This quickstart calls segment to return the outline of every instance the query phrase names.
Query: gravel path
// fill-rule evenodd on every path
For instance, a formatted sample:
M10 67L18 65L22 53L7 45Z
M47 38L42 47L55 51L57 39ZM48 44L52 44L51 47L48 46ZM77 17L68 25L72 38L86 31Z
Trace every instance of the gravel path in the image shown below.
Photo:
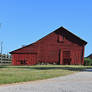
M62 77L54 78L45 80L30 82L25 83L21 84L17 84L11 85L0 86L0 92L92 92L92 72L80 72L78 73L77 73L70 75Z

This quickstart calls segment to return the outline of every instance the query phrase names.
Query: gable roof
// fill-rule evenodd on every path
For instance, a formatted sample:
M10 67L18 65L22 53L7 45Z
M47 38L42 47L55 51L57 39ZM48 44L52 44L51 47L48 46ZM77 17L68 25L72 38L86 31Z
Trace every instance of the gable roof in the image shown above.
M53 33L53 32L57 34L61 32L63 32L63 34L68 40L71 35L74 39L71 39L71 41L78 43L80 44L78 45L86 45L88 43L82 39L71 32L66 29L67 28L61 27L59 28L52 32L40 39L33 43L18 49L11 52L10 53L10 54L17 53L21 53L21 51L22 49L26 49L27 47L31 47L30 50L24 51L22 51L22 53L36 53L36 49L35 51L36 48L34 48L38 46L38 44L37 43L49 35ZM78 40L78 41L77 42L77 40Z
M63 34L66 38L71 40L72 41L76 43L79 43L79 45L86 45L88 43L86 41L74 34L65 28L63 27L61 27L57 29L53 32L57 32L55 33L59 32L63 32ZM73 39L70 39L71 36Z
M25 53L30 54L30 53L35 54L37 53L37 48L36 50L37 44L35 43L31 43L33 44L30 44L20 48L10 52L10 54L17 53L15 54L19 53L21 54ZM29 49L29 47L30 47L30 48Z

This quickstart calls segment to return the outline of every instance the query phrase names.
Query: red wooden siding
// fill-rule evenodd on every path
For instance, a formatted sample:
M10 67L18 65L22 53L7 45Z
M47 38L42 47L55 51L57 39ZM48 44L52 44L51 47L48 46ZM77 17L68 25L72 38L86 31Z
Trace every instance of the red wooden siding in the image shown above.
M66 64L75 64L73 65L79 64L83 64L84 62L84 46L88 43L71 33L67 30L64 28L62 27L58 29L46 36L34 43L19 49L12 52L11 51L12 57L12 61L13 65L20 65L22 61L23 62L25 63L25 60L27 65L33 65L35 64L44 62L45 63L49 63Z
M32 65L37 64L37 54L13 54L12 57L13 61L12 59L13 62L11 63L14 65ZM23 62L25 63L22 63Z
M39 44L41 44L39 46L38 61L43 62L55 63L53 62L63 64L63 61L62 63L63 59L63 56L61 56L62 59L62 61L59 61L59 51L61 48L61 54L62 55L64 51L71 51L71 64L81 64L82 60L81 62L81 52L83 47L82 47L77 44L73 43L65 38L64 38L63 42L59 42L57 41L58 37L59 36L54 33L53 33L46 38L41 40Z

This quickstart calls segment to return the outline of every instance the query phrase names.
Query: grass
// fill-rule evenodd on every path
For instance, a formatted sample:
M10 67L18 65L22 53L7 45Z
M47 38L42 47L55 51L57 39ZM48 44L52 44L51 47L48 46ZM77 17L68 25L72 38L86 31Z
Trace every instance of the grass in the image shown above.
M36 80L40 80L44 79L53 78L55 77L68 75L74 73L76 71L80 71L82 69L87 68L92 68L90 67L89 67L85 66L87 67L81 66L71 66L65 65L67 66L59 65L38 65L34 66L0 66L0 85L3 84L8 84L22 82L32 81Z

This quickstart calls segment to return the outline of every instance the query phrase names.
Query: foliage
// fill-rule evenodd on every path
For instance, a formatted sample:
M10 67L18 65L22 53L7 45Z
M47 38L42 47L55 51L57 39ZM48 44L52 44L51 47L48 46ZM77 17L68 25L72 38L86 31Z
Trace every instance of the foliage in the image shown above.
M88 58L84 58L84 65L87 66L92 66L92 59Z

